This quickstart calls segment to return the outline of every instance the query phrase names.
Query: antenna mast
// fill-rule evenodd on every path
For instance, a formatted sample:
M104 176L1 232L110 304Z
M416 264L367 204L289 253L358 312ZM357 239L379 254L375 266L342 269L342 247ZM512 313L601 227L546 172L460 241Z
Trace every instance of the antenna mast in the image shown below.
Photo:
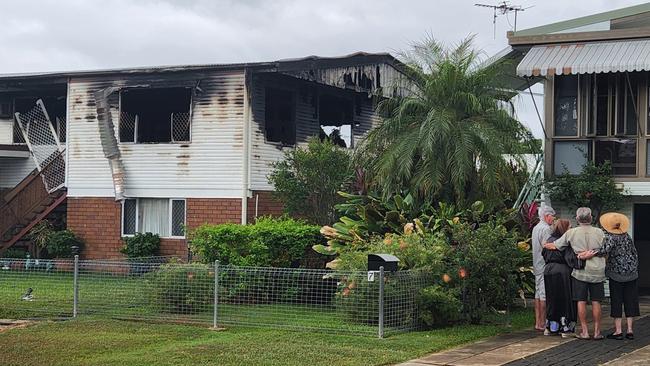
M514 13L514 26L513 32L516 32L517 28L517 13L525 10L529 8L524 8L518 5L512 5L509 1L504 1L496 5L483 4L477 3L473 5L480 7L493 8L493 26L494 38L496 38L496 20L499 15L506 15L510 13Z

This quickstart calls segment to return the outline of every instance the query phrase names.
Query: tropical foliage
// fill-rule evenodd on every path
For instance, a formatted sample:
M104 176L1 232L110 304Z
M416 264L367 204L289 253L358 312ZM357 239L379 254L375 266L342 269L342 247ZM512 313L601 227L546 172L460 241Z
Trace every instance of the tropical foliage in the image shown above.
M514 118L508 101L512 95L502 90L503 77L501 64L482 65L478 52L472 49L472 36L453 48L447 48L431 38L415 45L402 57L406 64L405 69L412 82L406 95L380 101L378 108L384 122L371 131L356 153L355 160L359 166L363 166L376 188L388 195L405 189L419 200L431 202L453 202L460 206L466 206L478 199L485 201L489 206L497 205L510 195L516 196L519 188L505 154L520 151L522 146L530 141L531 133ZM518 166L526 165L513 154Z

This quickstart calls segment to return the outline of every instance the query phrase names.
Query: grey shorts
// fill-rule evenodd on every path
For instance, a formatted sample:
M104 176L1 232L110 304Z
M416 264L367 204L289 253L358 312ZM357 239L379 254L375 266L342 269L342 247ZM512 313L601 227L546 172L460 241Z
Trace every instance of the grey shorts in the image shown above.
M546 300L545 292L545 288L544 275L542 274L540 275L535 275L535 299Z

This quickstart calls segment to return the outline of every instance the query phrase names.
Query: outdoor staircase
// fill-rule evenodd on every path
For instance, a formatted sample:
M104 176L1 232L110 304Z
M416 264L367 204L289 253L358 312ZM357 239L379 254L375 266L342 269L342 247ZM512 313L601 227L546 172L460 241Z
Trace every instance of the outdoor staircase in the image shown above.
M48 193L43 175L43 171L40 172L35 169L17 185L12 189L5 193L0 201L0 255L9 248L23 239L30 230L34 226L64 202L67 196L67 192L65 188L58 189Z
M519 211L524 203L529 204L538 199L540 194L544 177L544 154L538 154L536 158L535 165L519 195L513 207L513 208Z

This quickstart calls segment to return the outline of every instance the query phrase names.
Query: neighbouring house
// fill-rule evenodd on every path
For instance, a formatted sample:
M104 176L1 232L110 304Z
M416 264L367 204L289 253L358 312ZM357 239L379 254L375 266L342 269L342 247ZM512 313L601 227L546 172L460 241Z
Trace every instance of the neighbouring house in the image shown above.
M629 195L621 210L632 220L631 233L635 239L640 258L640 287L650 288L650 210L650 3L639 5L514 32L508 32L509 47L496 57L508 60L512 89L524 90L537 83L542 83L544 90L542 122L545 131L543 169L538 170L548 177L565 173L578 174L587 161L598 163L611 161L616 182ZM575 215L561 202L551 202L562 217L571 218Z
M282 204L273 199L267 178L271 163L282 158L285 151L303 143L311 136L339 132L348 147L352 148L379 119L374 110L375 99L390 97L402 91L400 84L404 79L400 63L388 54L357 53L348 56L331 58L318 57L243 64L204 65L65 72L0 75L0 254L9 247L26 244L25 237L31 227L44 218L57 217L86 242L83 258L111 258L121 256L122 238L140 232L153 232L162 236L162 255L187 255L186 232L204 223L246 223L261 215L282 213Z

